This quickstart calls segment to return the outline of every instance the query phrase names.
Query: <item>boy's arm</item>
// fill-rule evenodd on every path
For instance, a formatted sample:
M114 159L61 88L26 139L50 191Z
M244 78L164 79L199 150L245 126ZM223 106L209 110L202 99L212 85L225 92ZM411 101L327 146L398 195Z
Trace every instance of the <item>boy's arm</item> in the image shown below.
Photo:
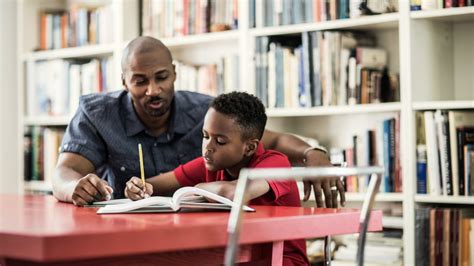
M265 130L262 140L266 149L272 149L284 153L289 159L293 166L300 166L323 167L332 166L327 154L319 150L307 150L310 146L305 142L298 138L292 135L279 133L268 130ZM342 182L339 178L327 178L322 180L321 179L308 181L305 181L305 187L304 191L305 195L304 200L308 200L311 193L311 186L312 186L315 194L316 202L318 207L324 207L324 203L322 195L324 191L326 207L330 208L332 207L337 208L337 195L339 191L342 207L345 203L345 199L344 188Z
M209 191L216 194L227 198L233 200L236 188L237 180L232 181L218 181L206 183L201 183L196 185L196 187ZM249 196L248 201L259 197L265 194L270 190L270 186L266 180L249 180L248 186L246 190Z
M147 179L144 187L141 179L135 176L130 179L126 184L125 191L125 196L133 200L145 199L146 195L172 195L177 189L181 187L174 173L174 171L170 171Z

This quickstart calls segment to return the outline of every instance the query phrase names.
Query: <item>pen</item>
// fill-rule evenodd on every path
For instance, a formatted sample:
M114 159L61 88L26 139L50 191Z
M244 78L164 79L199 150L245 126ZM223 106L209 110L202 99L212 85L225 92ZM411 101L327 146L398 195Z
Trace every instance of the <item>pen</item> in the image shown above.
M141 143L138 144L139 156L140 170L141 174L141 178L144 189L145 187L145 180L144 167L143 158L142 147Z

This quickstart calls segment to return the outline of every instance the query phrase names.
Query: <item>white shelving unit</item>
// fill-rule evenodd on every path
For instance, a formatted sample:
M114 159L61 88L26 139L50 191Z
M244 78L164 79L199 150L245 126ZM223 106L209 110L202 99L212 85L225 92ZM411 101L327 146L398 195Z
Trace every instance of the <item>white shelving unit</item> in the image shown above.
M465 196L442 196L422 195L416 195L415 198L415 202L420 203L427 203L448 204L460 204L473 205L474 203L474 199L473 197Z
M112 44L100 44L98 45L93 45L87 46L66 48L54 50L25 53L23 57L23 61L34 61L54 59L82 58L87 57L98 57L106 55L112 55L116 46Z
M230 31L218 32L208 33L202 34L190 35L177 38L164 38L160 40L169 47L172 48L183 46L201 45L224 41L238 41L239 37L239 30L228 30Z
M266 110L269 117L291 117L314 116L322 116L339 115L360 114L364 114L386 112L398 112L402 109L400 103L381 103L379 104L374 104L338 106L317 107L307 108L274 108Z
M399 16L398 13L391 13L389 14L384 14L375 16L352 19L336 20L317 23L310 23L272 27L259 28L250 30L250 35L255 37L259 36L278 35L297 33L308 31L335 30L339 30L344 29L349 30L376 30L394 28L398 27Z
M413 103L413 107L412 105L413 110L420 111L426 110L445 109L474 109L474 100L467 100L465 101L461 100L459 101L435 101L421 102L417 102Z
M350 145L347 141L351 135L373 126L375 122L401 113L400 127L401 139L401 158L403 182L403 193L380 193L376 199L381 203L397 203L403 205L404 251L404 265L414 265L414 237L415 227L414 210L417 204L443 203L462 204L474 204L474 199L467 197L441 197L416 195L415 135L417 130L414 121L415 111L442 109L474 109L474 52L471 47L474 42L474 7L453 8L430 11L410 11L409 1L399 0L399 12L352 19L253 29L248 29L248 2L243 0L239 2L239 30L162 39L164 43L169 46L175 58L194 64L213 63L220 57L229 53L239 52L240 68L239 77L241 90L254 92L253 59L255 38L261 36L296 34L306 31L333 30L361 30L374 32L380 45L389 52L389 69L400 74L400 102L349 106L336 106L299 109L268 109L269 128L282 131L286 131L316 138L324 145L342 147ZM120 60L122 50L129 40L137 36L139 31L139 0L121 0L107 1L87 0L86 2L104 2L112 5L114 12L114 43L46 51L32 52L40 41L37 26L39 10L46 8L66 8L67 0L20 0L18 4L18 55L19 73L18 77L19 93L19 120L22 126L40 125L45 126L65 126L71 117L27 117L25 110L26 88L27 81L26 64L40 60L98 57L110 56L114 59L115 85L121 89L120 72ZM47 184L20 181L22 190L49 189ZM347 193L347 201L360 202L364 195ZM23 143L18 143L18 149L23 151ZM23 170L23 163L20 159L18 168ZM18 179L23 180L22 174Z
M24 124L27 126L63 126L68 124L71 118L67 116L53 117L42 116L38 117L31 117L29 116L24 118Z

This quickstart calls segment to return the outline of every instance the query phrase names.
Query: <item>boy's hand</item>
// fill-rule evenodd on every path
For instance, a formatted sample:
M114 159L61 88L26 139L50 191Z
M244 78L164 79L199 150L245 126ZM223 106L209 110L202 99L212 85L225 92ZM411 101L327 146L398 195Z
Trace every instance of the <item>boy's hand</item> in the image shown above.
M145 182L145 186L144 186L142 181L140 178L133 176L126 184L125 191L124 193L126 197L132 200L138 200L149 197L153 194L153 186L149 183Z
M94 174L88 174L79 180L75 186L72 195L72 201L75 205L80 206L86 205L90 203L95 201L110 200L113 189L109 186L107 182Z

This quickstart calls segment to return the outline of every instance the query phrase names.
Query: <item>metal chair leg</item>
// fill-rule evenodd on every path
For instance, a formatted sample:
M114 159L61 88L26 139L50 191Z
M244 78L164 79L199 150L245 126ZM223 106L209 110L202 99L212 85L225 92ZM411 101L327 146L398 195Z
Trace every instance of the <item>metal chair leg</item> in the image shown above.
M329 235L325 237L324 238L324 262L325 266L330 266L331 264L331 236Z

